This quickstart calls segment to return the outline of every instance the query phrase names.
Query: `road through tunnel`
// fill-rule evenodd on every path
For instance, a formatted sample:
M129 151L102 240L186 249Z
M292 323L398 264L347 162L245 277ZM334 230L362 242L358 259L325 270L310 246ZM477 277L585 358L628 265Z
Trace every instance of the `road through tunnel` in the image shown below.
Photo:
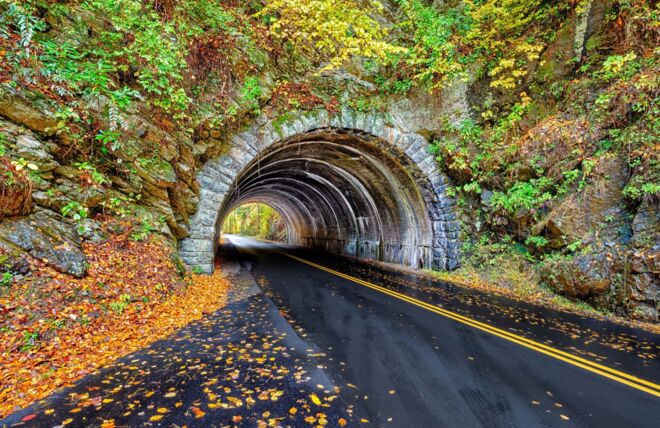
M458 229L453 212L452 200L445 195L446 178L438 171L425 139L415 134L400 132L383 124L380 135L347 126L318 126L308 123L306 127L298 124L265 139L262 132L247 132L232 140L232 147L228 153L207 163L197 176L201 188L198 211L191 223L190 237L182 242L180 251L183 259L190 265L209 271L213 268L212 262L224 220L235 208L250 203L262 203L274 208L286 223L287 238L290 243L339 254L421 268L452 269L458 266L457 242Z

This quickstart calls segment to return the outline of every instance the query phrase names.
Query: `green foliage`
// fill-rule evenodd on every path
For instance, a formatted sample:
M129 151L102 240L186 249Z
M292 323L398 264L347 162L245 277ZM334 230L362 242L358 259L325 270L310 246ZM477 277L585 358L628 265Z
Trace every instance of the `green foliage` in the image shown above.
M176 3L178 3L178 9L179 13L184 12L192 18L183 26L184 30L190 35L197 35L202 34L206 31L215 31L220 30L235 35L238 31L235 26L236 20L234 16L223 8L221 2L188 0L184 0Z
M222 233L237 234L265 239L278 240L283 240L286 234L285 225L281 217L277 211L268 205L256 203L252 203L239 206L235 209L224 219Z
M199 275L203 274L203 269L199 266L193 266L192 271L194 274Z
M569 10L570 5L559 2L544 2L540 0L469 0L462 2L452 2L439 6L435 2L430 5L421 0L397 0L405 18L400 26L401 37L409 40L412 47L403 59L416 70L415 78L434 82L434 87L443 86L454 79L464 77L469 65L475 63L478 74L491 76L490 87L502 90L515 90L528 74L528 64L539 59L540 53L551 39L559 18Z
M107 154L108 150L116 151L120 149L121 145L119 140L121 136L121 132L113 131L99 130L99 132L94 139L102 143L102 151Z
M118 314L122 314L128 307L132 301L131 295L127 294L123 294L119 296L119 300L109 304L110 309L114 311L114 312Z
M42 31L46 28L45 23L36 16L33 6L28 2L7 1L8 5L6 10L0 16L0 37L7 39L10 37L10 27L14 27L17 30L20 37L20 45L25 49L18 56L25 57L29 56L33 38L36 32Z
M627 184L622 193L628 198L634 200L640 200L646 197L660 197L660 184L653 182L647 182L640 185L638 185L635 183L631 183Z
M388 94L406 94L413 87L414 83L413 79L409 78L388 79L383 75L377 75L374 80L379 89L380 92Z
M506 192L494 191L491 201L494 208L501 208L512 214L516 213L519 209L524 209L528 210L539 207L542 203L551 199L552 195L549 190L553 182L545 176L540 178L522 182L517 182L509 189Z
M545 237L541 236L536 236L532 235L527 238L525 242L526 246L533 246L537 248L541 248L547 245L549 242Z
M79 221L88 217L88 208L84 206L78 201L71 201L62 207L60 211L63 217L72 217L75 221Z
M99 71L89 74L93 77L102 77L104 72L110 72L116 70L128 71L128 66L120 62L123 57L131 58L138 66L134 74L142 89L143 96L149 95L155 106L181 117L188 107L190 100L180 84L186 64L186 47L177 41L177 30L174 23L163 21L153 9L146 7L138 0L93 0L85 3L86 7L94 13L107 17L112 23L115 31L102 33L101 38L104 43L105 48L94 49L93 53L110 62L110 64L101 63L95 67ZM124 43L122 34L132 34L133 42L128 44ZM123 90L118 95L127 95Z
M27 331L23 331L23 344L20 348L20 352L28 352L32 350L38 346L37 342L39 339L39 335L36 331L31 333Z
M254 77L247 77L240 91L241 103L244 107L255 115L260 114L260 100L263 94L263 88L262 88L258 78Z
M635 52L629 52L624 55L612 55L607 57L602 66L602 70L595 75L599 78L608 81L615 79L629 79L640 71L641 65Z
M422 80L434 80L438 86L453 78L465 74L465 65L471 60L471 56L464 56L459 53L459 49L462 45L461 39L469 30L472 24L470 16L466 14L465 5L461 3L458 7L449 7L442 11L433 6L428 6L420 0L397 0L405 18L400 25L401 32L412 35L415 44L405 57L407 63L415 67L418 72L415 77Z
M128 196L122 195L118 195L120 196L111 197L101 203L104 209L110 211L108 212L121 218L124 218L135 213L135 208L133 205L140 199L139 195L137 196L132 195Z
M0 276L0 287L8 287L13 283L14 277L12 273L10 272L3 272Z
M6 146L7 142L7 140L6 136L2 133L0 131L0 156L4 156L6 154L7 150Z
M98 171L94 165L89 162L85 161L86 162L80 162L73 164L81 171L88 172L94 184L101 185L110 184L110 182L102 173Z
M143 219L140 223L138 227L134 229L130 236L132 240L139 242L146 240L149 236L154 230L154 228L150 221Z

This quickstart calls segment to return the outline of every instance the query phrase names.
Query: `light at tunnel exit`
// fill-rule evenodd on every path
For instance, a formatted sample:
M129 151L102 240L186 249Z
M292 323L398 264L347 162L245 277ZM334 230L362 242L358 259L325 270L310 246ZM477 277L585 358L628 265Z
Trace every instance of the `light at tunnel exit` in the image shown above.
M287 225L285 221L278 211L269 205L261 203L255 202L253 203L245 203L235 208L225 217L222 227L222 233L227 234L240 235L281 242L287 242Z

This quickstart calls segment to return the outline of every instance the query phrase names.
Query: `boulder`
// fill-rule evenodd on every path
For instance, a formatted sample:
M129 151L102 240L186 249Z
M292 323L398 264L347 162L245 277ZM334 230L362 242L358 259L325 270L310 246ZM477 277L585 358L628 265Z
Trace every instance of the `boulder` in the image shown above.
M87 260L80 247L81 242L73 226L59 220L57 214L47 211L39 211L29 216L17 218L6 219L0 222L0 245L10 249L24 251L36 258L43 260L59 271L79 277L84 276L87 268Z
M554 260L545 263L541 270L541 277L544 282L559 294L571 297L584 299L601 297L607 292L611 285L612 267L610 260L611 255L605 253L578 255L571 259Z
M660 257L660 246L652 251L634 253L616 248L609 249L603 246L599 246L588 253L569 259L558 259L545 262L541 269L541 277L544 282L559 294L570 297L588 300L592 303L638 319L648 321L657 321L660 310L660 272L658 272L658 261Z

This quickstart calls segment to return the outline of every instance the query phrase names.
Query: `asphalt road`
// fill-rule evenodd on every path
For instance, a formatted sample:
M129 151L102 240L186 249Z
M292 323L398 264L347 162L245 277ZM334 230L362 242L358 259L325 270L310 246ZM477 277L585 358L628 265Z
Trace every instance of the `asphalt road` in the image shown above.
M2 420L0 426L73 427L121 427L154 426L171 427L362 426L411 428L450 427L535 427L539 426L656 427L660 418L660 369L657 362L660 340L656 334L602 320L557 311L447 284L416 273L288 246L229 236L229 244L221 249L219 262L233 284L228 306L147 347Z
M298 333L327 353L330 361L325 371L354 403L356 420L364 418L374 426L419 427L459 426L544 426L651 427L660 424L660 397L645 391L495 335L289 257L281 252L310 261L445 308L504 330L586 359L656 384L660 379L656 353L660 344L658 335L602 321L523 304L486 294L464 290L407 273L314 252L236 237L228 237L237 248L241 263L250 267L255 278Z

